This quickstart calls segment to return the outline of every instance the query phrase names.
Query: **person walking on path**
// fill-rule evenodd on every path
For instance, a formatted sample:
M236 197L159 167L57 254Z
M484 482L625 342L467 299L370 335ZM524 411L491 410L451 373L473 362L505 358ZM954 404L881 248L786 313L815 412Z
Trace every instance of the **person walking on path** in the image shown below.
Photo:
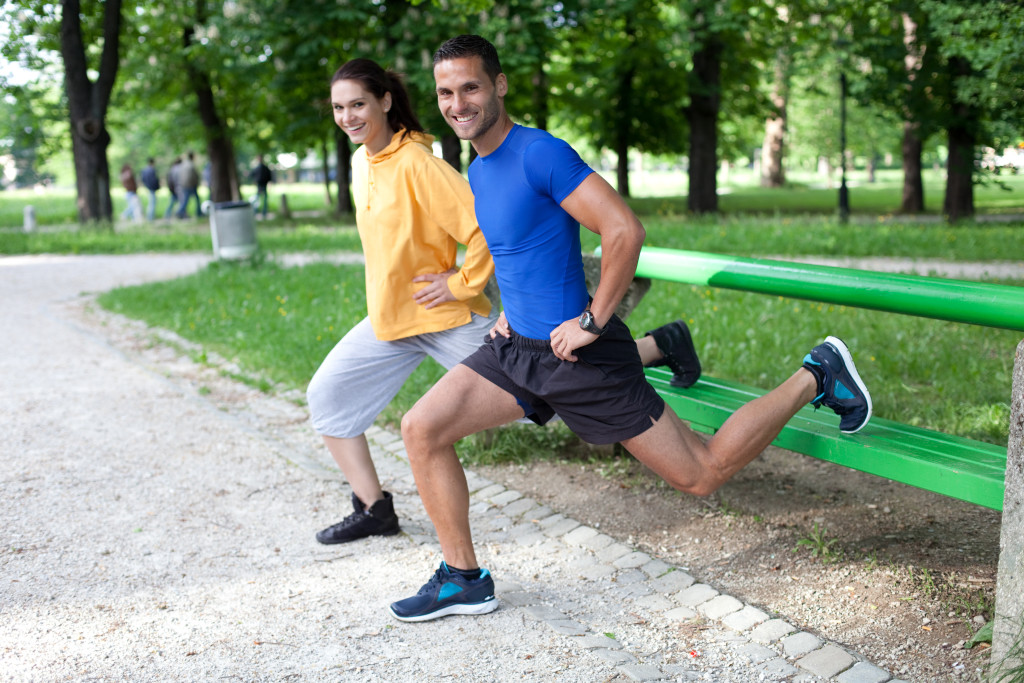
M402 435L420 496L437 532L444 561L417 594L390 604L390 614L403 621L424 621L452 614L483 614L497 609L492 576L477 562L470 529L468 484L453 446L460 438L527 416L541 425L556 414L585 441L599 444L618 443L677 490L701 496L709 495L765 449L794 414L807 403L824 404L841 415L840 430L858 432L871 416L870 398L844 342L831 336L810 351L794 374L780 386L740 408L706 444L685 425L647 382L627 328L613 313L633 277L645 231L621 197L564 142L543 131L514 124L503 106L508 84L493 44L478 36L459 36L444 43L433 56L439 110L459 138L470 140L478 155L469 168L477 218L493 257L504 308L486 344L447 373L403 416ZM601 236L602 277L592 299L586 290L579 239L579 224Z
M140 175L141 183L145 186L149 193L147 209L147 220L151 222L155 219L155 212L157 199L156 193L160 188L160 183L159 176L155 167L155 160L150 156L146 167L142 171Z
M178 218L185 218L190 199L195 198L195 217L200 219L203 215L198 193L198 189L200 181L198 172L195 165L193 152L189 152L176 172L177 188L177 193L179 197L180 205L177 215Z
M169 167L166 178L168 189L170 193L170 202L164 214L165 219L171 218L175 205L182 201L179 191L179 185L178 176L182 161L180 156L175 158Z
M307 398L313 425L352 487L353 513L315 536L323 544L343 543L374 535L390 535L400 530L391 493L383 491L364 434L415 369L428 355L449 369L476 350L498 320L483 290L493 272L493 263L473 211L473 198L468 182L430 148L433 138L423 131L400 77L369 59L353 59L342 66L331 80L331 102L336 123L359 148L353 153L352 166L356 221L364 252L368 316L349 331L328 354L308 385ZM636 343L652 363L667 363L693 383L700 369L685 325L679 321L662 327ZM456 252L459 244L467 246L462 267L456 268ZM659 340L671 358L658 349Z
M268 184L273 181L273 174L270 168L265 164L263 154L257 156L257 165L251 172L250 176L257 188L257 204L262 200L262 207L261 211L264 221L267 217L268 209Z
M120 172L120 180L126 192L126 208L122 214L122 218L136 222L140 222L142 218L141 204L137 193L138 187L133 168L130 163L125 163Z

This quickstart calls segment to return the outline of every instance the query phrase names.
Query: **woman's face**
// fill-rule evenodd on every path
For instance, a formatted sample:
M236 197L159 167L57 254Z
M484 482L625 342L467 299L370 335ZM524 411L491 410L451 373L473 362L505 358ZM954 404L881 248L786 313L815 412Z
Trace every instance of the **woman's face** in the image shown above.
M387 121L387 113L391 105L391 94L387 93L380 99L365 89L361 81L344 79L335 82L331 88L331 100L335 122L348 136L353 143L365 145L370 155L376 155L389 144L394 133Z

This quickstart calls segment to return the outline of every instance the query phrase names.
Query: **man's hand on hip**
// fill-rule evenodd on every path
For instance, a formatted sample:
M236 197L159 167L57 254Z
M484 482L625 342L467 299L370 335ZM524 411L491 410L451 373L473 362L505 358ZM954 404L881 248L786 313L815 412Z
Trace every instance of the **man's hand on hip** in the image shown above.
M587 345L598 339L598 335L586 331L580 328L578 318L565 321L550 333L552 350L558 359L575 362L579 359L573 352L577 349Z

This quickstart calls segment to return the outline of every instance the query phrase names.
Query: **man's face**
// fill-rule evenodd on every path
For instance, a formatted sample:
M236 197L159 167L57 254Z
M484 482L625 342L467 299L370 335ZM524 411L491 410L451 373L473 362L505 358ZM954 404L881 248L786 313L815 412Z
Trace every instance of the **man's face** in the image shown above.
M500 119L503 109L501 98L507 93L507 82L504 74L500 74L493 83L483 68L482 58L477 57L444 60L435 65L434 72L439 110L459 139L474 141L486 136Z

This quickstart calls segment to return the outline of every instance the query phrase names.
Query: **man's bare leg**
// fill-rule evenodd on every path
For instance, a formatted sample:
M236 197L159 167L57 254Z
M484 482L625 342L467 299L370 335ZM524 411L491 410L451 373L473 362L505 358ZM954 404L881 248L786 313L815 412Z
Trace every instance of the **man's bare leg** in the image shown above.
M717 433L705 444L668 406L660 419L647 432L622 442L629 452L678 490L701 496L709 495L761 453L781 431L787 422L805 405L816 397L817 380L810 371L800 368L781 385L772 391L746 404L730 416Z
M642 362L645 366L655 361L661 360L664 356L663 352L658 348L652 336L646 336L636 339L636 346Z
M469 492L464 470L453 445L463 437L508 423L523 416L523 411L513 396L463 365L457 365L436 383L405 415L402 421L402 434L413 473L424 506L436 529L444 558L448 566L470 570L479 567L473 546L469 522Z

